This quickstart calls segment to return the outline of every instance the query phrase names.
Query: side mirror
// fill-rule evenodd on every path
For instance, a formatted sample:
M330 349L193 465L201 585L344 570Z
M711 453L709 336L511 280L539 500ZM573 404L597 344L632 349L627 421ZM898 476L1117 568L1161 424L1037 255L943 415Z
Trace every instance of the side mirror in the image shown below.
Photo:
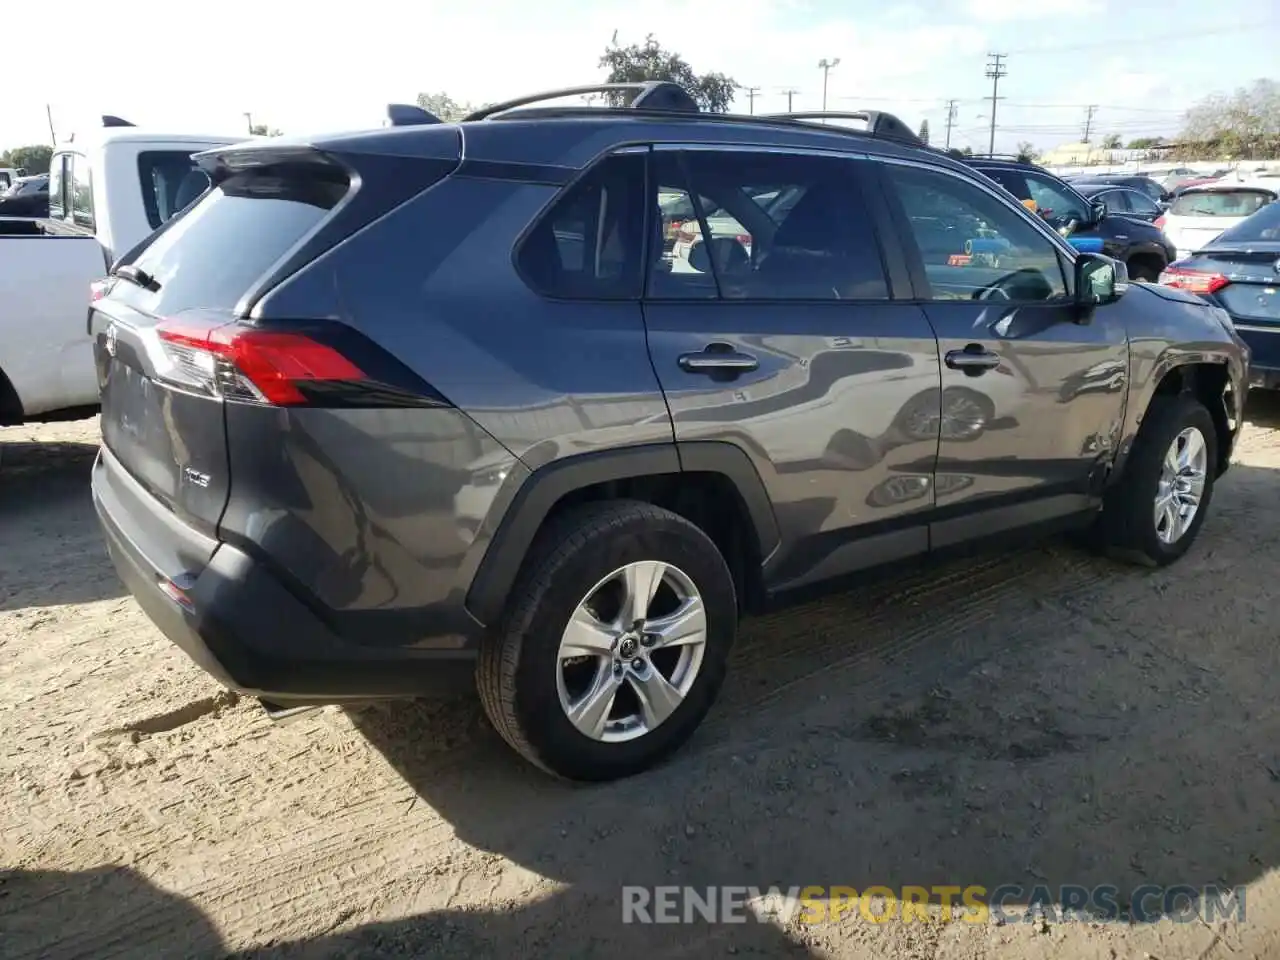
M1126 265L1101 254L1081 253L1075 261L1075 298L1078 305L1085 309L1113 303L1127 292L1129 285L1129 278Z
M1108 212L1106 201L1103 199L1095 199L1090 204L1092 219L1092 223L1098 223L1107 216Z

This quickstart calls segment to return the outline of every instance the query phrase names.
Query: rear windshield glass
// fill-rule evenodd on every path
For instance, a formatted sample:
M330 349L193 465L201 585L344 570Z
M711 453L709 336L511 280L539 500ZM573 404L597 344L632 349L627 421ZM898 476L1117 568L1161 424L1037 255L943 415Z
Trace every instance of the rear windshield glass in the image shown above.
M1171 206L1169 213L1175 216L1204 217L1248 217L1271 201L1272 196L1262 191L1250 190L1217 190L1187 193L1182 194Z
M164 230L132 263L155 279L160 288L152 293L130 282L119 283L112 294L153 315L171 316L189 309L230 310L251 287L300 240L322 222L348 191L349 180L335 168L314 164L285 167L264 167L236 174L210 191L195 207Z
M1280 241L1280 202L1272 202L1245 221L1229 229L1220 235L1215 244L1260 241Z

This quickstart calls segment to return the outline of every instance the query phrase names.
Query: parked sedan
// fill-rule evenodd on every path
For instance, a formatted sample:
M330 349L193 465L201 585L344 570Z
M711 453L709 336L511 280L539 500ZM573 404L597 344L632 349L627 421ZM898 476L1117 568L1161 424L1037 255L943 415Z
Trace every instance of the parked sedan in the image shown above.
M1073 184L1085 194L1084 186L1107 185L1132 189L1141 193L1154 203L1159 203L1169 198L1168 194L1160 183L1148 176L1119 174L1085 174L1071 179Z
M1132 188L1096 182L1078 182L1073 184L1079 193L1092 200L1101 200L1105 205L1108 214L1137 219L1149 222L1155 222L1164 211L1160 204L1150 198L1146 193Z
M1178 259L1184 259L1207 245L1225 231L1240 224L1261 208L1276 200L1280 188L1261 182L1223 180L1186 189L1175 200L1166 214L1155 221L1176 248Z
M1160 278L1162 284L1194 292L1228 312L1239 335L1251 347L1251 384L1267 389L1280 388L1280 202L1271 202L1197 251L1189 258L1172 263Z

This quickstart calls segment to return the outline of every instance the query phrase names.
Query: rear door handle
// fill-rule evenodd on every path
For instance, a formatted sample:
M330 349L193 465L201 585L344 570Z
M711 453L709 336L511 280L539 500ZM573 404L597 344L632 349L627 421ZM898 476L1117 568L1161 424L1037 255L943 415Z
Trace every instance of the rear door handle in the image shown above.
M679 366L688 373L709 373L734 374L758 370L759 360L752 355L736 351L731 345L724 343L710 343L700 352L683 354L678 359Z
M970 375L978 375L988 370L993 369L1000 365L1001 359L999 355L989 351L976 344L970 344L962 350L951 350L945 356L946 365L950 368L963 371Z

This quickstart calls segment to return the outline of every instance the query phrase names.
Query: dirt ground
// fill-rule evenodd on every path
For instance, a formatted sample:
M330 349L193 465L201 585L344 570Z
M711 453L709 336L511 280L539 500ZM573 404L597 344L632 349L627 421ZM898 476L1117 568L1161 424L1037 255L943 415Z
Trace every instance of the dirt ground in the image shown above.
M746 624L723 698L694 742L671 763L635 780L590 789L553 782L520 762L487 726L469 689L452 702L326 710L274 725L254 703L226 694L159 635L121 588L106 559L85 486L97 439L97 422L0 430L0 955L5 958L208 957L614 957L645 950L658 957L780 956L850 958L1235 958L1280 956L1280 717L1275 692L1280 584L1280 398L1255 397L1244 440L1195 549L1171 570L1137 571L1055 542L883 582ZM941 922L871 924L854 913L835 923L622 925L622 885L696 885L1035 885L1248 885L1246 920L1152 924Z

